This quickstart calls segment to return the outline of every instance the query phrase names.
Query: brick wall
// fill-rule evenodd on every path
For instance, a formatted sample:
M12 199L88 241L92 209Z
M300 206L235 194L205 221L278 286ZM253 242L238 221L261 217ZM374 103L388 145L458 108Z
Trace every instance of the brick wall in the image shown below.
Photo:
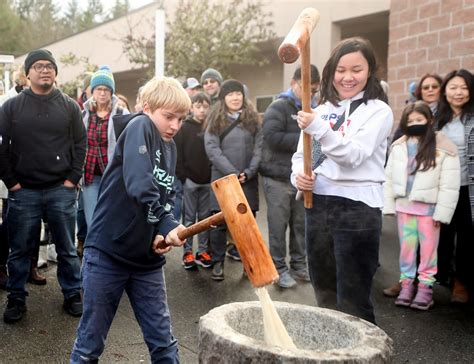
M395 115L395 120L397 124L408 95L408 85L413 81L418 81L421 76L426 73L437 73L443 76L454 69L465 68L474 73L474 0L392 0L390 4L388 66L389 99Z

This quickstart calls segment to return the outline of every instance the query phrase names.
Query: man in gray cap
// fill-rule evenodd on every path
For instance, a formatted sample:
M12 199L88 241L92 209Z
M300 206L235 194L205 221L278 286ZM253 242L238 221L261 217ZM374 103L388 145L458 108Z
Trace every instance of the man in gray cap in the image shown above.
M57 256L57 274L64 298L64 310L72 316L80 316L82 312L82 302L80 292L80 263L74 244L75 220L75 205L79 180L81 178L86 149L86 134L78 104L55 87L55 83L58 70L54 57L48 50L38 49L29 53L25 60L25 73L30 81L30 88L23 91L17 96L7 100L0 110L0 176L9 190L8 231L10 246L10 253L8 261L9 278L7 283L8 299L7 306L4 312L4 321L9 324L19 321L26 311L26 297L28 293L25 287L29 274L31 252L39 235L42 217L46 217L56 246Z
M208 68L202 73L201 78L201 83L203 87L203 91L208 95L211 100L211 105L217 101L219 96L220 88L221 83L222 84L223 80L222 76L219 71L212 68Z

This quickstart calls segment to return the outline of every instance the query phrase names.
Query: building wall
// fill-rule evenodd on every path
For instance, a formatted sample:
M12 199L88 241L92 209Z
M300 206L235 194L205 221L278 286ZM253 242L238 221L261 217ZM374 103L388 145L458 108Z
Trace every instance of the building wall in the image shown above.
M443 76L454 69L465 68L474 72L474 0L392 0L390 7L388 64L389 99L395 115L395 120L398 120L405 105L405 101L408 97L408 87L410 82L419 80L424 73L437 73Z
M315 64L321 71L334 45L345 36L357 35L360 31L376 45L386 43L387 15L380 17L381 13L387 14L390 6L390 0L267 0L263 2L266 11L271 11L276 37L274 48L269 51L266 46L264 53L273 52L267 65L261 67L249 66L245 67L237 66L231 70L231 76L242 81L249 87L252 100L261 95L274 95L289 87L290 80L295 70L299 65L299 60L291 65L283 65L276 55L278 47L303 9L313 7L320 11L320 20L311 37L311 63ZM135 64L131 64L123 51L120 39L126 36L132 30L135 35L140 34L151 37L154 30L154 15L159 6L155 3L133 11L126 16L103 24L94 28L45 46L52 51L58 61L64 55L72 53L79 57L87 57L90 63L98 65L108 64L114 72L117 90L133 100L140 83L146 73ZM83 65L65 66L59 62L58 84L72 80L83 72ZM165 0L164 4L167 16L172 17L176 8L177 0ZM383 47L376 47L382 50L380 57L384 68L386 68L386 52ZM22 63L26 55L16 58L16 63ZM354 23L351 19L364 19ZM381 33L380 28L386 29Z

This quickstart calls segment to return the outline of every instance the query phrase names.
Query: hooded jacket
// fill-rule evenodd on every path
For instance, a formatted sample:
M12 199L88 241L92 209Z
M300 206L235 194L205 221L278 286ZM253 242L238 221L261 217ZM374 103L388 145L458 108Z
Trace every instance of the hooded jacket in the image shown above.
M385 172L386 176L386 181L384 185L384 214L395 214L395 200L398 198L408 197L408 201L414 201L426 203L436 204L433 219L446 224L450 223L456 207L459 195L460 181L460 164L456 146L441 132L436 133L436 166L425 171L416 171L412 189L407 197L406 191L408 178L407 171L408 157L407 146L407 137L403 136L392 144L391 150Z
M0 153L0 174L7 187L10 188L19 183L24 187L35 189L47 188L61 184L67 179L76 184L81 178L86 149L86 132L82 122L80 109L77 103L57 89L46 95L38 95L29 89L25 89L17 96L7 100L0 110L0 134L1 138Z
M118 139L114 154L102 177L99 190L99 196L92 223L88 230L85 246L100 250L125 265L134 269L145 270L158 268L166 262L164 256L153 254L152 245L156 233L165 236L179 224L170 212L173 207L173 185L176 160L176 148L173 141L165 143L150 118L142 113L125 115L113 118L122 121L121 126L125 126Z

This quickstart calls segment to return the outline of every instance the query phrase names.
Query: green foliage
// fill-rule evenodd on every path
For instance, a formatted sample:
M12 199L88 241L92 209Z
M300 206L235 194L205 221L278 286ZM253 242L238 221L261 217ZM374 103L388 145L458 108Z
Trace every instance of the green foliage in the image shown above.
M33 49L41 47L78 32L86 30L103 22L126 14L130 10L129 0L116 0L115 5L109 14L105 14L101 0L88 0L86 10L80 10L78 0L61 1L55 0L0 0L0 52L9 53L16 55L25 53ZM61 13L60 5L66 6L65 12Z
M60 60L64 67L82 65L83 72L74 79L70 81L60 85L61 90L70 96L75 99L77 96L77 90L81 88L84 77L85 74L94 72L98 70L98 66L90 63L88 57L78 57L72 53L69 53L61 56Z
M173 21L168 20L165 47L165 66L166 74L173 76L192 76L199 77L203 70L209 67L217 68L225 77L229 76L230 65L261 65L267 62L259 50L259 45L272 39L275 35L271 29L271 14L263 11L261 0L234 0L231 7L227 1L193 0L180 0ZM146 67L153 67L155 58L154 47L155 40L143 37L135 37L132 29L123 41L123 48L130 61Z

